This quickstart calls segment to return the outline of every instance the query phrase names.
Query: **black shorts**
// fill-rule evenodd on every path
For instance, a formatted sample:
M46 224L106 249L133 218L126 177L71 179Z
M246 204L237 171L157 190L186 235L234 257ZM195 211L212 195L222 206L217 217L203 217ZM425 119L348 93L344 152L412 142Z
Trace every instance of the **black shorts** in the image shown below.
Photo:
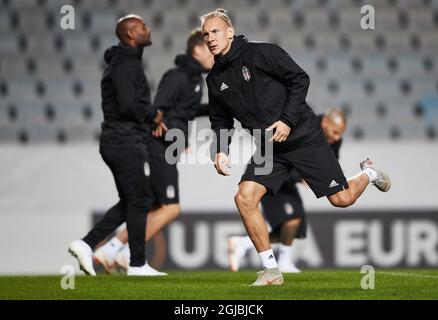
M147 146L149 152L151 171L151 182L154 201L154 205L172 204L179 203L179 198L178 175L177 164L169 164L165 158L166 144L164 140L153 137L148 140Z
M277 194L267 194L262 198L261 203L264 215L271 226L273 232L279 231L283 223L287 221L300 218L301 222L299 229L295 237L301 239L306 237L307 224L305 212L300 194L296 186L285 183L278 192Z
M318 198L331 195L348 188L348 184L334 152L325 138L321 129L314 139L313 138L304 144L283 152L277 152L273 153L272 170L269 174L259 174L260 168L264 168L266 164L258 164L251 158L242 177L240 182L247 181L253 181L263 185L267 188L269 193L276 194L288 176L292 168L296 168L300 175L305 180L316 196Z

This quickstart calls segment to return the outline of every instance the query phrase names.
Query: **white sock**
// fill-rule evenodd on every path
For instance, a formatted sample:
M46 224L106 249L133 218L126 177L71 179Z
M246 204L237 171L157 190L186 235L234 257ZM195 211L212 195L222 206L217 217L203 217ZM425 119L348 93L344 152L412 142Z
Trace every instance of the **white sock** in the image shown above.
M280 244L279 247L279 256L278 260L279 264L292 264L293 250L294 252L293 247L292 245L288 245Z
M121 251L120 249L120 254L122 254L125 258L130 259L130 249L128 244L126 244L122 249Z
M278 268L277 262L272 249L267 250L262 252L259 252L259 255L262 262L263 267L266 268L272 269L273 268Z
M239 243L245 251L246 251L254 247L254 246L249 236L243 236L245 237L241 237Z
M377 180L378 176L377 172L374 170L370 168L366 168L361 172L364 173L369 177L369 179L370 183L374 183Z
M124 245L118 238L114 237L112 239L105 244L102 248L107 255L114 259L118 251L122 249Z

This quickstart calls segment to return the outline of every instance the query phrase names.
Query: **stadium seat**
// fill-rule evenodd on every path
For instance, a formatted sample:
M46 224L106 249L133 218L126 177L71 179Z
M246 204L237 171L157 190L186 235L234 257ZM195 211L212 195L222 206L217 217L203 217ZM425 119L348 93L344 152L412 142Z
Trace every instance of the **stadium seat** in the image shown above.
M118 13L117 13L112 10L99 10L97 11L92 11L91 18L91 23L90 28L96 33L106 33L106 32L110 33L114 33L116 23L119 17Z
M433 13L430 9L426 8L422 8L420 9L410 10L409 13L410 18L411 22L410 26L409 31L418 33L419 32L427 31L431 31L435 30L436 31L433 20Z
M270 19L269 30L274 33L283 33L294 32L293 17L292 11L288 10L285 10L277 9L275 10L269 10Z
M425 2L426 1L420 0L398 0L394 2L396 2L396 6L400 9L417 9L423 6Z
M5 33L13 30L11 20L11 13L10 13L7 11L0 11L0 33Z
M19 15L20 13L20 18L19 31L26 33L32 32L30 33L41 33L43 34L48 31L48 25L47 20L48 18L46 12L42 10L33 10L29 9L27 10L20 10Z
M80 30L69 30L59 34L55 38L55 43L59 43L59 51L72 56L90 53L92 52L91 43L91 39L88 33Z
M367 78L387 76L391 76L391 72L388 66L388 59L385 54L377 53L369 54L363 61L364 65L363 66L363 70L362 75Z
M35 125L44 125L50 122L50 121L46 115L46 104L42 101L34 102L36 101L27 101L20 103L17 107L17 118L15 122L15 127L27 127ZM56 115L52 116L55 117Z
M400 31L399 16L399 11L394 9L394 8L389 7L387 8L379 8L376 13L376 28L379 30L396 31Z
M411 34L398 30L392 31L390 36L384 36L386 44L387 42L386 49L386 53L396 55L405 52L410 52L418 50L416 43L415 45L416 40L415 40L417 36L415 34Z
M306 19L305 31L310 33L321 32L326 32L331 30L331 26L329 22L329 11L322 8L318 7L316 8L312 8L305 11L305 21Z
M0 33L0 39L1 37L0 46L0 51L2 55L19 55L20 51L18 43L18 39L17 35L12 33L7 32L5 33Z
M49 56L41 56L37 57L36 61L37 69L37 77L42 80L46 82L50 82L52 81L56 82L57 80L65 78L67 74L64 70L62 57L57 56L53 56L47 55Z
M31 101L36 102L40 100L40 96L37 92L37 85L38 81L33 79L28 78L22 79L16 79L14 78L5 82L8 89L8 93L6 97L9 101L13 101L17 103L17 105L22 102L27 102Z
M7 79L12 75L14 75L14 78L21 79L28 77L29 75L26 65L26 59L19 59L14 55L2 55L0 58L0 77Z
M375 44L376 40L375 39L378 35L373 30L368 30L359 33L355 33L349 38L351 42L351 48L349 51L350 54L358 56L363 55L367 55L375 53L384 50L382 49L378 49ZM343 32L342 34L347 34Z
M74 66L71 75L74 78L83 81L95 82L96 84L100 84L100 80L102 76L102 72L100 68L100 63L102 58L95 54L96 55L91 55L75 56L74 61Z
M399 54L398 58L400 69L399 75L402 77L412 77L421 76L425 74L425 68L423 64L422 56L418 54L410 53L412 54Z
M2 101L2 103L0 103L0 127L3 126L11 124L14 120L15 120L17 111L16 110L16 106L12 103L6 103L6 101Z
M35 53L42 54L53 54L55 46L54 45L54 40L50 34L46 34L40 37L27 36L24 34L17 34L17 41L20 52L20 54L34 55Z
M11 8L23 10L24 9L39 9L40 7L40 2L39 4L37 0L16 0L12 1L9 1L9 7Z
M174 56L184 51L189 30L199 25L198 16L217 7L229 8L238 33L245 33L250 40L278 42L311 77L308 100L317 112L336 105L348 108L352 118L351 137L367 139L428 139L436 135L436 120L430 123L421 102L423 97L438 92L438 80L436 73L438 66L438 1L373 0L376 11L376 30L361 30L360 25L362 1L333 0L239 0L133 0L128 2L120 0L74 1L77 29L58 32L60 2L56 0L16 0L0 2L0 133L14 141L69 141L95 138L101 121L100 98L100 79L102 74L103 54L107 48L118 43L114 33L115 22L121 14L134 13L141 15L152 29L152 46L145 49L144 58L148 77L153 95L164 72L174 65ZM23 109L29 120L32 112L38 112L36 124L22 122ZM362 124L364 118L387 129ZM391 118L403 121L403 126L390 122ZM44 132L44 121L51 127ZM31 104L41 106L28 111Z
M111 5L115 5L116 6L118 1L110 0L96 0L90 1L82 0L80 1L75 1L78 3L74 6L78 6L81 9L91 9L95 10L104 9L108 9Z
M437 52L438 50L438 37L436 36L438 32L436 28L435 30L421 32L421 44L422 42L421 50L423 54L427 54L430 55Z
M294 0L290 2L293 10L303 10L316 7L319 5L318 0Z
M247 34L253 29L258 29L258 27L257 18L259 14L259 10L256 8L248 8L247 10L243 10L238 12L233 12L233 22L234 26L236 29L237 33L240 33Z
M354 76L354 71L352 67L352 61L349 55L344 54L341 54L337 55L333 55L328 59L327 68L327 73L329 74L336 75L338 78L345 79L345 77L349 78L353 76Z

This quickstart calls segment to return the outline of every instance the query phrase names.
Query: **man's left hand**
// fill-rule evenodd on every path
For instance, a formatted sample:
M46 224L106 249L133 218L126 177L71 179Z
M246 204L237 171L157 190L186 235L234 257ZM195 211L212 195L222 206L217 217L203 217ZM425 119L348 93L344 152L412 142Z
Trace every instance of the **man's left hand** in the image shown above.
M288 137L291 131L291 128L283 122L279 120L280 121L277 121L272 125L265 130L270 131L275 129L275 133L274 134L269 141L280 142L285 142Z

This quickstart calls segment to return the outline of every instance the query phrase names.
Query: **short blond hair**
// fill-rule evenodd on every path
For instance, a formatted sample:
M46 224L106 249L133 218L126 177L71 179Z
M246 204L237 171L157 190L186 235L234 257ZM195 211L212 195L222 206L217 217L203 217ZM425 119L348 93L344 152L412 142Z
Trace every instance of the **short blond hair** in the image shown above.
M205 14L200 17L201 23L201 29L205 21L206 21L215 17L221 18L228 26L233 28L233 25L231 20L227 13L227 10L220 8L218 8L213 11L209 12Z

